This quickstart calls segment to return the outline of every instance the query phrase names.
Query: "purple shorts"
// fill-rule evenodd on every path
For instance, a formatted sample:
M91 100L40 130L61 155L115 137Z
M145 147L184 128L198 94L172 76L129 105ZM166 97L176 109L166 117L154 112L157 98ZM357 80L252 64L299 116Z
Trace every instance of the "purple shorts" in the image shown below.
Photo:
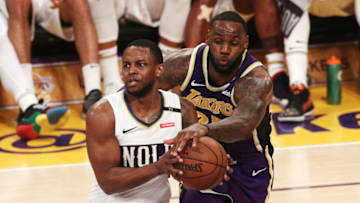
M244 144L236 143L239 148L236 148L236 154L229 153L237 163L231 166L235 172L230 175L230 181L224 181L222 186L218 185L211 190L199 191L190 190L183 188L180 198L180 202L185 203L191 203L195 202L200 203L222 203L226 202L233 203L264 203L271 189L273 177L273 168L272 159L268 152L267 146L264 148L262 152L256 150L250 142ZM224 146L227 152L232 151L231 149L228 150L226 146Z

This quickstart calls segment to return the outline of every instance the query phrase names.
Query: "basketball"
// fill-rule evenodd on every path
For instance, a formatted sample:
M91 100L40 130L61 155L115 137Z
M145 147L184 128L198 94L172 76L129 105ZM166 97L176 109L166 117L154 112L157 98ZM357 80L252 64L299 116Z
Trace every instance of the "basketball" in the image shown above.
M196 190L202 190L212 188L219 184L223 178L226 172L226 167L228 164L226 153L222 145L212 138L205 136L200 138L198 143L196 147L191 147L192 142L189 142L180 155L183 159L183 163L175 164L175 168L179 169L183 171L183 184L186 188Z

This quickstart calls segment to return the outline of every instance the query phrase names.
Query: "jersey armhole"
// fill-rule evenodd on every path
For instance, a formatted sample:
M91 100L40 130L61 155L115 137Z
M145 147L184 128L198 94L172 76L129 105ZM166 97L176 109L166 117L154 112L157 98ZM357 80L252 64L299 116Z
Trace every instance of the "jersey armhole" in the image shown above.
M189 83L193 73L195 66L195 62L197 53L199 48L203 45L205 44L203 43L199 44L196 48L195 47L191 55L190 62L188 68L187 74L184 81L183 82L180 87L180 90L183 91L185 90Z

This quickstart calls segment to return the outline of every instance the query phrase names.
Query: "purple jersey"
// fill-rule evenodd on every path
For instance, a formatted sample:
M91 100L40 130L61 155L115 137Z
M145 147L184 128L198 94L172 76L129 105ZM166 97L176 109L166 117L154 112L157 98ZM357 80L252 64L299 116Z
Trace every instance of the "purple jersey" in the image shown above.
M227 152L237 163L233 165L234 173L230 176L232 180L224 182L224 186L217 186L211 190L203 191L194 191L184 189L181 198L181 202L204 202L208 203L217 202L223 202L227 200L231 202L264 202L271 187L273 172L271 155L273 150L270 140L270 132L271 132L269 108L258 128L252 134L253 139L232 143L221 143ZM232 81L220 87L216 87L211 85L208 78L208 67L209 47L204 43L197 46L194 50L191 57L187 75L181 87L181 95L185 98L193 103L196 107L200 123L204 124L216 122L227 117L231 116L236 105L234 98L234 87L235 83L239 78L243 77L252 70L257 67L262 66L262 63L245 51L244 51L240 65L236 74Z

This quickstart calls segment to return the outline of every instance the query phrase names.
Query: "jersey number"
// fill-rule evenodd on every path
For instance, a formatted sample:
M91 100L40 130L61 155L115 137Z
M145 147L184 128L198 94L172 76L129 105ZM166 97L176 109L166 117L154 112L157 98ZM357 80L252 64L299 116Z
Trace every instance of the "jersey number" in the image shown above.
M204 113L197 111L198 119L199 119L199 123L204 124L212 123L220 121L221 119L218 118L218 117L211 115L211 118L210 118L206 115Z

